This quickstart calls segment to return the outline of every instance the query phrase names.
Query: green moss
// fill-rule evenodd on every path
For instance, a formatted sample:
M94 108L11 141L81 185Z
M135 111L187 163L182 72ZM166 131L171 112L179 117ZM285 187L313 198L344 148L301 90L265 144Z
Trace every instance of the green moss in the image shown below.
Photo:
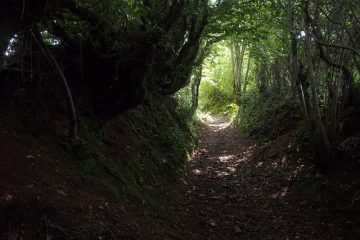
M104 143L104 134L100 134L101 127L93 119L80 117L80 123L79 132L82 144L77 144L71 148L71 157L82 173L100 191L109 193L114 196L126 196L143 205L154 207L166 206L165 196L161 192L161 186L175 186L182 175L185 167L187 156L195 145L193 137L185 122L181 122L174 112L169 111L169 102L153 97L152 102L137 109L126 112L113 121L111 125L117 129L120 138L126 138L126 145L130 144L132 151L125 151L127 146L107 144ZM104 131L112 131L110 127Z

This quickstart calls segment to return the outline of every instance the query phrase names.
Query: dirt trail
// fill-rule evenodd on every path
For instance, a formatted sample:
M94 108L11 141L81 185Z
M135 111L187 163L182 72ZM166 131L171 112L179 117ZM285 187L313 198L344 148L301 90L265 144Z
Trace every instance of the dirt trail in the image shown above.
M337 218L335 213L330 212L326 207L310 204L298 197L293 190L294 181L302 166L297 163L291 163L284 157L279 158L271 156L273 149L268 149L260 152L251 141L236 133L228 123L218 120L217 122L206 124L203 130L199 151L190 163L189 174L184 185L184 190L177 206L171 215L171 227L166 230L170 239L214 239L218 240L243 239L282 239L286 240L299 239L357 239L353 236L345 237L342 232L347 231L341 228L337 222L342 220Z

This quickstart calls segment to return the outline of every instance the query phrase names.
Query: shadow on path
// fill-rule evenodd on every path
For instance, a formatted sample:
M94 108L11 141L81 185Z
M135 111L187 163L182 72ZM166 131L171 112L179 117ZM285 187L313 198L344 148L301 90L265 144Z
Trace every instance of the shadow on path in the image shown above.
M282 239L286 240L299 239L346 239L336 235L339 231L334 222L334 214L324 207L308 205L297 196L293 190L295 180L304 166L295 161L289 161L286 156L272 156L272 148L261 152L254 143L237 133L229 123L220 119L208 123L204 123L199 149L189 164L188 176L184 182L184 189L181 195L178 205L171 214L172 218L171 228L167 230L170 239L212 239L216 240L247 239ZM286 147L289 137L280 143Z

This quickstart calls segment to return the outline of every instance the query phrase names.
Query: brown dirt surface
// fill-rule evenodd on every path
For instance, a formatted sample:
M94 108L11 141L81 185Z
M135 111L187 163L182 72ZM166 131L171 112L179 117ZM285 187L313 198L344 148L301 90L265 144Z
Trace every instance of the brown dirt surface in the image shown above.
M286 240L299 239L360 239L360 224L358 208L335 208L330 205L304 199L295 189L296 182L308 173L310 165L300 159L289 156L284 153L294 132L286 134L272 142L261 147L235 131L231 125L218 118L215 122L203 124L199 149L189 163L188 173L180 190L173 187L166 190L170 200L167 206L162 209L150 209L123 198L116 198L103 194L76 169L66 152L60 149L41 148L20 130L21 126L6 127L0 128L0 239L8 240L23 239L94 239L98 240L123 239L187 239L229 240L236 239L282 239Z
M96 240L123 239L142 239L153 231L152 227L148 225L149 220L145 208L126 198L115 197L100 189L95 183L80 172L69 155L69 151L62 150L60 145L43 145L35 141L18 119L11 119L0 114L0 137L0 240L12 240L45 239L49 240L62 239L92 239Z
M310 171L302 159L293 160L284 153L294 132L289 133L266 145L259 147L254 143L235 131L230 124L219 119L214 122L205 124L203 128L200 146L199 150L190 162L188 177L184 181L184 189L179 195L176 206L167 218L159 222L169 239L206 239L210 240L255 239L282 239L286 240L299 239L360 239L358 211L347 209L339 209L302 198L295 189L296 182Z

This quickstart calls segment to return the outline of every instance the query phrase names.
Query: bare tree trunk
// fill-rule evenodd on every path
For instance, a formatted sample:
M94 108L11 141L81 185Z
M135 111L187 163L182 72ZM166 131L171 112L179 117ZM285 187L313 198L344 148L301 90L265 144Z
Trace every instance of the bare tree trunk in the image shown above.
M232 73L233 87L234 93L235 95L235 85L236 81L235 77L236 79L235 67L236 65L234 44L231 44L230 48L231 52L231 57Z
M307 65L307 76L309 80L311 93L311 103L313 109L311 119L314 123L314 124L316 130L317 131L313 132L314 143L318 146L314 146L317 150L315 154L317 164L320 169L325 169L329 165L331 157L331 147L326 130L322 121L321 116L318 98L317 89L317 82L315 81L314 74L313 64L311 50L311 38L309 34L306 34L304 44L304 48L305 58ZM310 23L308 17L305 16L304 22L305 24L305 28L309 33ZM305 1L305 11L307 11L307 1Z
M242 44L240 53L239 57L238 70L239 70L238 77L238 95L241 94L242 84L242 79L243 65L244 57L246 49L246 44Z
M202 77L202 72L203 68L202 64L198 66L197 67L194 71L193 80L191 84L192 101L191 112L193 114L194 114L198 106L199 90L200 85Z
M273 79L273 89L274 91L277 95L281 93L281 83L280 78L281 78L280 74L279 65L279 60L280 59L276 58L272 65Z
M191 109L191 113L192 115L195 113L197 106L198 108L199 89L202 77L203 66L203 62L206 57L207 56L212 45L216 42L220 40L221 39L215 38L214 39L208 40L205 45L204 47L199 50L199 53L195 62L195 65L193 69L193 80L191 84L192 104Z
M236 97L238 94L239 85L240 79L241 76L239 75L241 74L240 69L240 59L241 45L240 47L239 43L235 43L234 46L234 51L235 63L234 80L234 93Z
M231 47L232 70L233 78L233 91L236 99L238 99L242 89L242 81L243 65L246 48L245 44L240 45L239 43L234 43Z
M290 52L289 57L290 55L290 76L291 80L290 81L292 92L292 94L295 99L296 94L299 84L299 78L298 80L299 74L299 70L298 49L298 42L296 36L296 32L294 28L294 21L292 1L288 0L287 6L286 7L287 11L288 23L288 31L290 35L290 46L291 44ZM308 116L302 96L302 94L300 94L301 104L303 112L303 114L307 122Z
M266 73L266 67L267 67L265 63L261 63L260 66L257 67L256 74L256 81L259 92L262 96L267 96L268 94L268 81Z
M243 93L246 92L247 87L249 82L249 75L251 64L251 60L250 56L249 56L247 64L247 67L245 77L242 91Z
M338 113L338 109L340 102L339 100L340 96L341 83L341 79L337 78L335 79L335 83L332 90L333 90L333 97L329 100L331 100L330 109L330 121L329 121L331 124L329 128L330 130L329 134L330 138L330 139L333 143L337 141L338 135L338 117L337 119Z

